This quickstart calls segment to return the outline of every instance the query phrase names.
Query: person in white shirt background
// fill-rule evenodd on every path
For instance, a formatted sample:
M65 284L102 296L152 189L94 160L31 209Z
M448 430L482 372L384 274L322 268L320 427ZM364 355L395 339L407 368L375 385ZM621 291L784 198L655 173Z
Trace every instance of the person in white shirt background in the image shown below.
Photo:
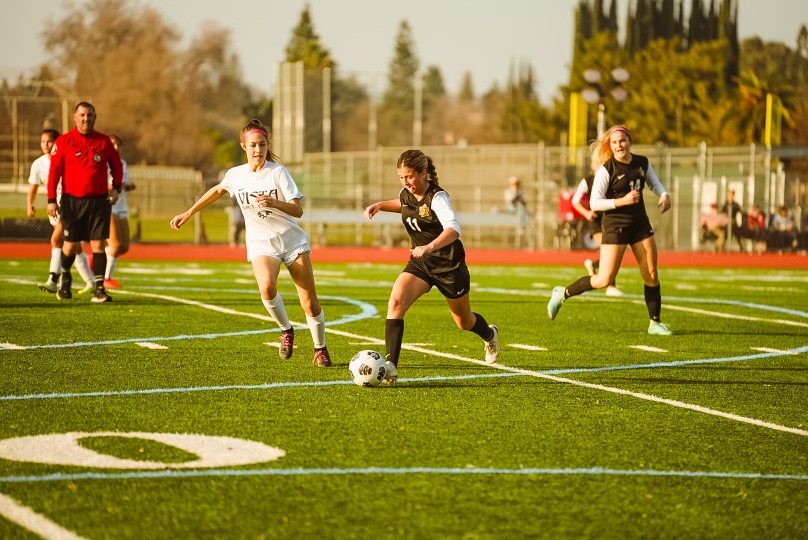
M310 256L311 250L308 236L295 220L303 216L303 209L300 202L303 197L288 170L277 162L278 158L270 150L269 129L257 120L251 120L241 131L241 145L249 163L229 169L220 183L210 189L188 210L174 217L170 222L171 228L178 229L194 215L227 193L236 198L245 217L247 257L252 264L262 301L269 314L281 329L279 355L286 360L292 356L294 345L294 329L289 321L277 283L281 262L286 266L294 282L313 339L315 351L312 364L321 367L330 367L332 363L326 346L324 313L317 296Z

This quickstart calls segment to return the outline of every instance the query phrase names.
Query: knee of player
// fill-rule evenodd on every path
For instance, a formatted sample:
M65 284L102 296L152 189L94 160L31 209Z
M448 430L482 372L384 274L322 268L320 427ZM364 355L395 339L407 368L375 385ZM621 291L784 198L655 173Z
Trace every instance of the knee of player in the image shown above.
M601 289L606 287L613 281L610 276L604 273L598 273L590 278L590 283L594 289Z
M658 273L655 268L648 270L642 274L643 281L646 285L651 286L656 286L659 284Z
M391 296L388 301L388 318L399 318L404 315L404 311L403 305L400 298L395 296Z

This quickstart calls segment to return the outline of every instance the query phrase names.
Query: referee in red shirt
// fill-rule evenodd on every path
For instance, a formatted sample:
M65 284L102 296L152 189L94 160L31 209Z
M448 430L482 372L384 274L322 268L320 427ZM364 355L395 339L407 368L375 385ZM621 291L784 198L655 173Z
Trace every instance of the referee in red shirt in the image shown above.
M111 298L104 289L103 282L106 263L105 242L109 236L112 205L117 201L122 185L122 164L119 154L108 136L94 130L96 112L92 103L80 102L75 108L73 117L76 128L57 138L52 151L48 185L48 215L61 218L65 238L61 258L63 270L60 287L56 295L59 300L72 299L72 277L70 271L76 257L72 254L74 245L83 241L90 242L93 254L93 271L96 287L92 302L110 302ZM61 207L57 207L57 184L62 181ZM108 186L108 174L112 175L112 190Z

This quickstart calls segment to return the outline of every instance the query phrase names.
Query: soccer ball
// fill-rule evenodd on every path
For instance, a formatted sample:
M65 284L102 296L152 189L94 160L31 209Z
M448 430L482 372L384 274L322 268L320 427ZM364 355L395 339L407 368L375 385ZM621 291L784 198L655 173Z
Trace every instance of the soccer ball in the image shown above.
M386 375L385 360L378 352L370 350L363 350L354 355L349 364L349 370L353 381L356 385L366 387L371 387L379 385Z

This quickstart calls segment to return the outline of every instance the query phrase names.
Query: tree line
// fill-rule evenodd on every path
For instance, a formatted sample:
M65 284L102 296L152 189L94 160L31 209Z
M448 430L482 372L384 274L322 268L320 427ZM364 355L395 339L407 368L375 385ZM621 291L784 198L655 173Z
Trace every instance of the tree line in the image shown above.
M412 145L416 92L422 97L422 145L529 143L564 144L569 123L570 94L585 89L584 71L591 68L607 75L620 66L629 72L626 100L618 100L601 87L608 122L627 124L641 141L688 147L703 141L713 145L762 144L767 94L776 94L783 104L783 144L808 144L808 29L803 25L792 45L753 38L737 41L737 0L690 0L685 19L685 0L631 0L622 38L615 0L580 0L576 7L573 57L568 84L560 88L550 105L540 103L536 90L540 76L529 63L511 61L507 80L478 93L468 70L456 95L446 90L439 65L423 65L416 53L411 25L403 19L394 39L383 90L379 96L354 74L344 72L316 31L315 18L308 5L302 11L285 49L285 61L303 63L306 75L307 152L323 149L321 125L323 67L331 70L332 151L366 151L371 145ZM185 47L180 47L180 36L155 9L132 0L97 0L69 6L60 19L49 21L41 36L51 59L32 78L1 82L4 95L55 95L54 85L43 86L41 81L57 81L70 95L92 100L99 111L99 126L124 138L127 158L134 163L189 166L209 172L241 160L237 131L249 117L272 125L273 99L245 83L229 31L209 22ZM371 138L369 124L376 119L375 138ZM42 119L31 118L30 125L42 124ZM594 127L594 104L589 124Z

